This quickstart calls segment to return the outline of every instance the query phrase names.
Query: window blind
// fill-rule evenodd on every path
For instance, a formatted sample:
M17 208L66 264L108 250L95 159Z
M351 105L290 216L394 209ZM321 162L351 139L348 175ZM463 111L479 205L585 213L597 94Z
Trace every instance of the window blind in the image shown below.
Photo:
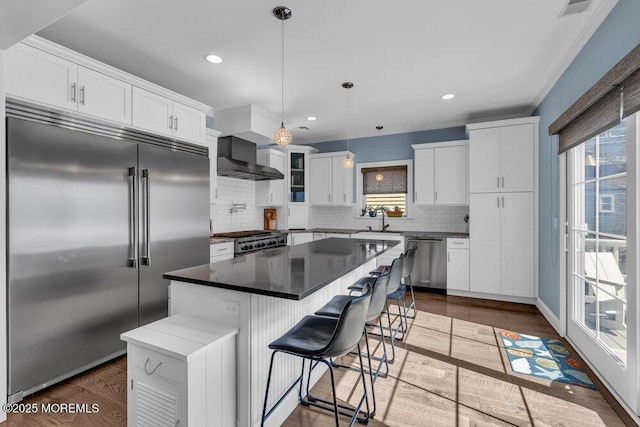
M549 127L549 135L559 135L559 154L564 152L599 134L605 130L619 123L621 117L626 117L640 110L640 44L639 44L608 72L553 123Z
M363 194L407 194L407 165L402 166L392 166L376 168L362 168L363 180ZM382 174L382 180L376 180L377 174Z

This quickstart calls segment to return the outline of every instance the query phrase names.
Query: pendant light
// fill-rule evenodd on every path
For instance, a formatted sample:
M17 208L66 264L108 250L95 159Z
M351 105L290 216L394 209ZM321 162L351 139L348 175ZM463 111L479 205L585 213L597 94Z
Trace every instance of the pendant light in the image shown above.
M379 169L375 176L375 180L379 182L379 181L383 181L384 177L382 173L381 173ZM380 132L383 128L383 126L379 125L375 127L378 131L380 137Z
M349 169L354 167L354 162L349 153L350 147L350 118L349 114L350 106L350 89L354 87L354 84L351 82L344 82L342 85L343 88L347 89L347 145L348 143L347 149L348 153L343 161L343 168Z
M274 135L274 142L279 145L287 145L291 143L292 139L291 133L284 125L284 60L285 56L284 45L284 21L292 17L292 11L288 7L282 6L277 6L273 11L274 16L282 22L282 60L281 103L281 127L277 129Z

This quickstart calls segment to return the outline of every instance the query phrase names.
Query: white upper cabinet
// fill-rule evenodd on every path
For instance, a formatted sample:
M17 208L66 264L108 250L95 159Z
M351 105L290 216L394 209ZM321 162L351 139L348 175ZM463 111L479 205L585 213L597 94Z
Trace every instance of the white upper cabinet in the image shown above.
M278 207L284 205L285 187L285 179L275 180L256 181L256 188L255 192L256 202L256 206L271 206ZM285 153L271 148L257 150L257 163L277 169L284 174L286 169L286 162Z
M7 95L46 106L78 112L93 117L139 128L150 132L206 146L206 114L210 107L136 77L36 36L31 36L5 52L4 78Z
M151 92L134 87L133 90L133 101L135 105L132 120L133 125L143 129L168 136L172 135L173 122L172 111L173 108L172 101L164 97L155 94Z
M468 203L467 178L467 145L457 145L459 146L443 147L434 149L435 153L434 166L434 174L435 194L434 198L435 204L452 205L458 204L463 205Z
M435 200L434 164L435 154L433 148L424 149L414 149L414 188L414 203L417 205L433 205Z
M343 168L342 163L348 152L333 152L329 153L314 154L310 155L310 169L312 178L310 184L310 204L318 206L324 205L341 206L349 206L353 204L353 168ZM348 154L353 157L353 153Z
M332 205L332 184L331 180L332 176L332 159L329 157L319 157L311 156L310 161L310 166L311 174L313 177L310 188L310 205Z
M415 185L414 204L419 205L464 205L468 204L467 156L468 144L466 140L441 143L435 143L411 145L414 149L414 179Z
M125 124L131 124L131 84L81 66L78 66L78 111L87 114Z
M203 112L174 101L173 104L173 118L174 122L173 133L174 137L193 142L202 144L205 142L206 120L206 114Z
M206 120L205 113L140 88L133 87L133 104L132 125L139 128L185 140L202 144L205 140Z
M131 124L131 84L95 71L31 46L23 44L18 44L7 51L6 68L6 92L10 95L48 105L88 114L99 118L126 124Z
M533 191L534 185L534 145L535 131L533 122L506 126L483 128L477 128L473 125L469 125L470 155L469 169L470 193L496 192Z
M77 64L54 55L42 51L33 47L19 43L5 52L5 88L7 95L12 95L17 97L35 101L52 106L72 110L77 110L78 87L77 82Z

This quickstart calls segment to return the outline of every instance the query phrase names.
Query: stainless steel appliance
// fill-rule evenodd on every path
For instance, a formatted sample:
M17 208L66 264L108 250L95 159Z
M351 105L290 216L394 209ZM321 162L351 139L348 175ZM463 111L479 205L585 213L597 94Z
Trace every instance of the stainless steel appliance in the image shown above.
M446 238L426 236L418 236L414 237L409 237L407 241L407 247L417 246L416 258L411 276L412 278L412 284L415 289L443 294L446 294L447 267L446 258Z
M217 175L256 181L284 179L283 173L277 169L262 165L257 164L257 147L255 143L233 136L218 137L218 146Z
M167 316L168 281L162 278L162 272L207 263L209 258L209 165L206 148L156 137L105 123L90 122L80 117L11 102L7 105L8 307L8 392L10 401L15 402L27 395L125 352L125 345L120 339L120 333Z
M235 255L253 252L277 247L286 246L287 242L287 234L285 233L274 231L251 230L247 231L241 231L221 233L214 234L213 237L235 238L235 246L234 253Z

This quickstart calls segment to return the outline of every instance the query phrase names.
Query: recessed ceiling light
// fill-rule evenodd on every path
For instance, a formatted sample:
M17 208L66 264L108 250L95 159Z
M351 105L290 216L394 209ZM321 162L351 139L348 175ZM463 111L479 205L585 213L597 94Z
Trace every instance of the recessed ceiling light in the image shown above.
M453 98L456 96L453 94L446 94L441 97L444 100L448 100Z
M204 57L205 60L211 63L215 64L219 64L223 62L223 60L220 56L212 54L206 54Z
M314 116L310 116L306 118L306 119L310 121L314 121L318 119Z

